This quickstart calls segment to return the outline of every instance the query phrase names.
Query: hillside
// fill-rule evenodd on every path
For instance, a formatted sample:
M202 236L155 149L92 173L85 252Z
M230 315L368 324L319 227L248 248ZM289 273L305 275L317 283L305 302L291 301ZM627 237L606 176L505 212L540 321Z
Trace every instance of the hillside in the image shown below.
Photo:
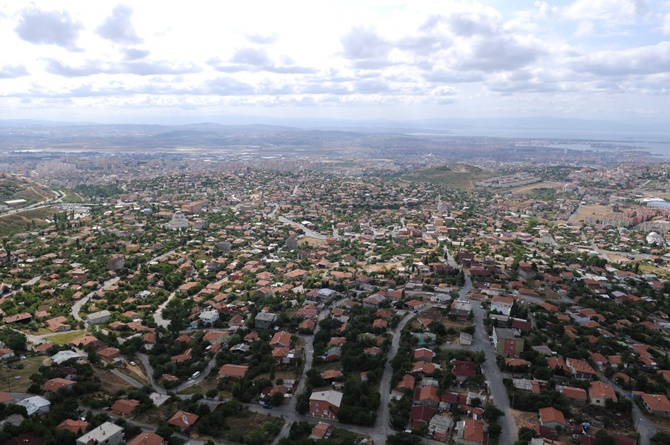
M455 164L453 165L446 165L417 170L402 176L402 179L412 182L428 182L433 184L447 186L451 188L464 190L474 188L476 181L496 176L492 173L473 166L462 164Z

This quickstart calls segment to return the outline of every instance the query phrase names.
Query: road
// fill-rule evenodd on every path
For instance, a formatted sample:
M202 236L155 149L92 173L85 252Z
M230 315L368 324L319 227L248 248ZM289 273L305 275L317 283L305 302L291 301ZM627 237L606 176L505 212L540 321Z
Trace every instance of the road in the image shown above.
M291 225L295 228L302 229L305 234L305 236L321 240L324 240L328 237L312 230L299 223L293 221L283 216L279 216L278 219L280 222Z
M517 430L515 422L510 411L510 405L508 395L505 387L503 383L503 376L497 365L496 359L497 355L492 344L489 340L484 322L485 311L476 300L473 305L474 321L476 328L473 340L473 344L479 349L485 352L486 359L482 366L482 370L488 384L491 397L497 408L501 410L504 414L499 420L502 430L501 435L498 441L499 445L512 445L517 439ZM469 275L466 273L466 283L461 291L460 296L464 296L472 288L472 284Z
M635 426L636 432L640 434L639 445L649 445L651 437L655 435L658 431L655 425L649 420L647 416L633 400L631 416ZM619 395L623 395L627 399L632 400L631 392L623 389L616 383L606 377L601 372L597 372L600 380L612 386Z
M148 358L145 354L141 353L136 353L135 355L139 360L143 367L148 380L149 384L154 390L160 394L167 394L166 390L154 380L153 374L153 369L150 364Z
M391 388L391 382L393 371L390 361L394 358L398 351L401 334L405 326L414 316L413 312L409 312L403 317L393 333L392 342L385 365L383 375L380 384L380 411L378 415L372 431L369 433L373 439L375 444L384 444L389 433L390 417L390 408L389 408Z
M162 316L162 312L171 300L176 296L176 292L172 292L166 300L161 304L158 307L154 313L154 320L156 324L163 327L167 329L170 323L170 320L166 319Z
M74 318L78 321L85 321L79 315L82 306L87 303L92 296L101 289L104 289L108 287L117 283L120 279L120 277L116 277L107 281L97 288L75 303L72 308L72 314Z

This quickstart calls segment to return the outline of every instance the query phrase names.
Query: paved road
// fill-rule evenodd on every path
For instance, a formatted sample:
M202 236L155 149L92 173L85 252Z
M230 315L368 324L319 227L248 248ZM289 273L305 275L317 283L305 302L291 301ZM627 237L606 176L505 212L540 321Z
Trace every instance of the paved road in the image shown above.
M656 434L658 430L654 424L649 420L647 416L633 400L633 406L631 415L636 430L640 435L639 445L649 445L649 439ZM631 392L623 389L616 383L606 377L599 371L598 375L601 380L614 388L616 392L622 395L627 399L632 400Z
M92 291L84 297L75 303L72 308L72 314L74 318L78 321L85 321L79 315L82 306L97 292L101 289L104 289L108 287L117 283L120 279L120 277L116 277L107 281L96 289Z
M168 329L170 322L170 320L164 318L162 315L163 310L168 304L176 295L176 292L172 292L166 300L161 304L158 307L154 313L154 320L156 324L162 327Z
M501 445L511 445L517 440L517 430L515 422L510 412L510 405L508 395L505 387L503 383L503 376L496 363L497 354L489 340L484 322L485 311L481 307L478 302L473 302L474 321L476 328L473 345L478 349L485 352L486 359L482 366L482 370L487 381L489 388L490 394L497 408L503 411L504 415L500 418L499 422L502 427L502 432L498 442ZM461 289L460 296L463 297L472 289L472 285L469 275L466 274L466 285Z
M116 369L113 369L111 372L125 381L131 385L137 388L143 388L144 384Z
M136 353L136 356L139 360L143 367L148 380L149 384L154 390L160 394L167 394L167 391L160 385L156 382L153 376L154 373L148 358L145 354L141 353Z
M393 371L390 361L394 358L398 351L401 334L405 326L414 316L413 312L408 312L402 319L394 331L391 345L385 365L383 375L380 384L380 411L378 415L371 434L375 444L384 444L389 433L390 415L390 408L389 408L391 388L391 382Z
M294 226L296 228L303 230L305 234L305 236L310 237L321 240L324 240L328 237L312 230L299 223L293 221L283 216L279 216L278 219L280 222Z

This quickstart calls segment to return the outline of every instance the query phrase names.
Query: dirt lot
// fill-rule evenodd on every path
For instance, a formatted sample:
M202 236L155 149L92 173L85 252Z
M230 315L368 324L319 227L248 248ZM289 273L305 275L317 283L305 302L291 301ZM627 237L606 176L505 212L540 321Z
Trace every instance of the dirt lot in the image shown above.
M587 218L600 219L604 219L611 218L617 215L609 206L605 206L595 204L591 205L585 205L581 207L579 211L575 216L574 221L583 221Z
M110 393L115 393L120 390L125 390L130 389L134 387L121 378L117 376L109 371L96 368L94 368L95 375L100 378L100 382L104 382L105 390Z
M39 368L43 363L46 358L42 356L36 356L27 358L18 362L10 363L5 363L0 366L0 390L10 392L26 392L33 382L28 378L35 373L39 374ZM13 369L16 368L22 367L22 369Z
M562 187L563 184L558 182L541 182L528 185L510 189L511 193L526 193L534 189L547 188L551 188Z
M326 241L324 240L314 238L305 236L299 240L299 244L301 244L305 242L310 246L314 247L315 246L320 246L326 243Z
M382 263L372 264L366 265L364 269L369 272L378 272L382 271L386 269L387 270L398 269L396 268L402 267L402 263L400 262L396 262L394 263Z

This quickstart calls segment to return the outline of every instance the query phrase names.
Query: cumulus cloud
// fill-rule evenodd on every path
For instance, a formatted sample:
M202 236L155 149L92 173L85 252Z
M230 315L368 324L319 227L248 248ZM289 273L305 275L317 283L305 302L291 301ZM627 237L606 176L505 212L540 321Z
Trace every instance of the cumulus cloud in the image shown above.
M233 56L230 60L230 62L240 64L255 66L268 66L272 64L271 60L269 58L264 50L260 50L253 48L244 48L236 50Z
M538 44L519 41L517 38L507 35L501 35L494 38L482 38L474 40L469 49L468 54L462 55L456 66L461 69L472 70L490 71L513 70L524 66L533 62L545 53L544 49Z
M28 42L36 44L48 44L60 46L72 50L76 49L76 43L79 31L83 27L77 22L73 21L67 12L45 11L34 9L30 9L22 12L19 22L15 29L15 31L20 38Z
M132 48L125 48L123 51L125 61L126 60L135 60L142 59L150 55L150 51Z
M131 22L133 11L131 7L124 5L118 5L112 12L112 13L97 29L97 33L102 37L113 42L125 44L135 44L143 42L138 36Z
M566 17L578 20L585 20L604 21L612 25L631 24L643 17L650 11L649 4L644 0L575 0L572 4L567 7L564 13Z
M476 13L468 13L464 12L454 14L445 19L450 30L457 36L475 36L479 35L484 36L491 36L497 33L498 26L494 18Z
M588 72L600 76L616 76L639 75L666 73L670 70L670 42L661 42L655 45L633 48L616 51L597 51L577 58L572 64L572 68L576 71Z
M277 33L272 33L267 35L257 34L247 34L245 37L252 43L263 45L275 43L278 39Z
M27 70L24 66L20 65L6 65L4 66L0 66L0 79L7 79L21 77L29 74Z
M340 40L342 47L344 57L352 61L355 67L363 69L379 69L390 65L388 58L389 54L393 47L390 41L384 39L372 30L366 28L358 27L352 29L343 36Z
M188 65L175 66L175 64L166 62L130 61L115 64L96 61L88 61L79 66L71 66L54 59L46 59L48 72L65 77L83 77L98 74L132 74L141 76L156 75L174 75L198 72L200 69L196 67Z
M267 72L279 74L309 74L317 71L312 68L295 65L290 57L282 57L284 64L277 64L268 56L265 50L250 47L245 48L237 49L229 60L230 63L222 64L220 60L216 59L208 61L218 71L227 73L248 72Z

